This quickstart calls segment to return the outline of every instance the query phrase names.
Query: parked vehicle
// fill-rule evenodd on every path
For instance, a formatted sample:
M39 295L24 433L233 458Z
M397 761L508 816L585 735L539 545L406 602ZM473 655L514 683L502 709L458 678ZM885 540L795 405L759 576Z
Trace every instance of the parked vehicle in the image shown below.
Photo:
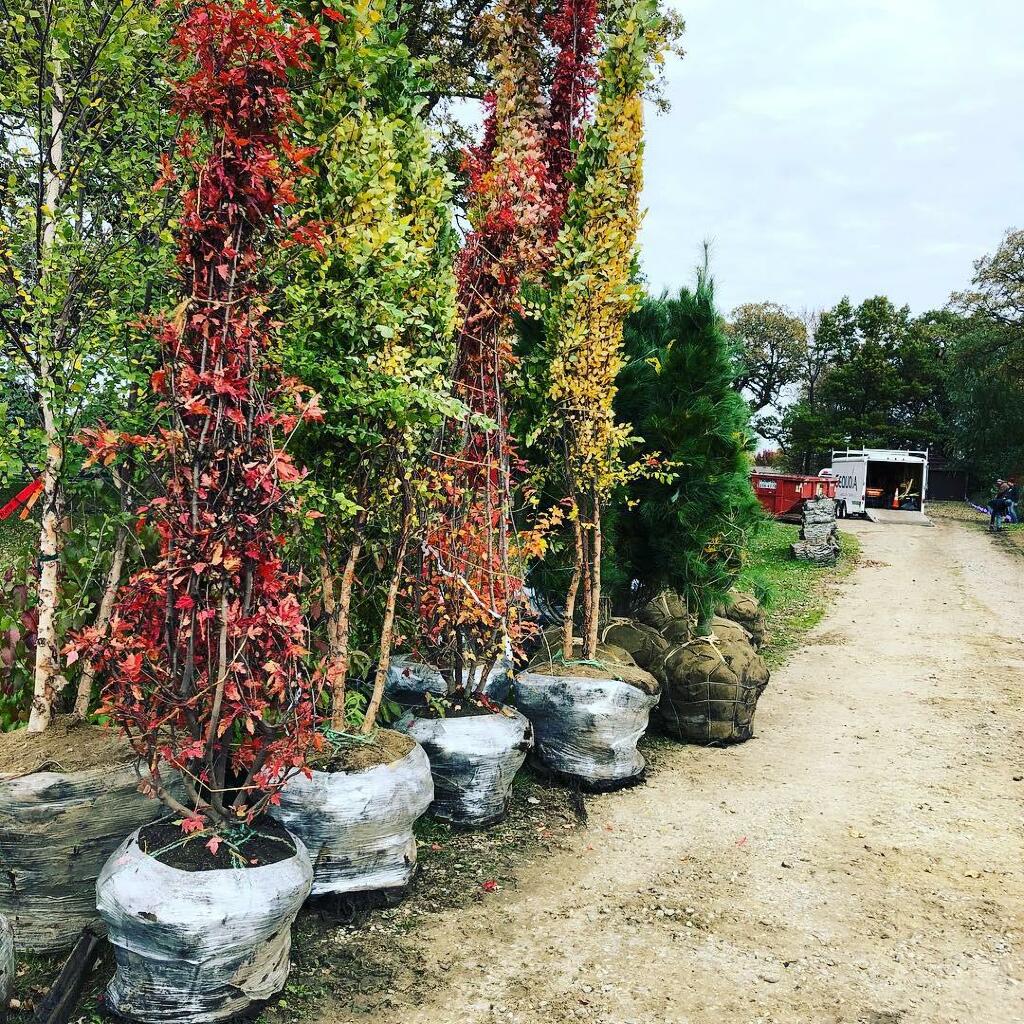
M877 449L850 449L842 451L833 451L831 470L822 470L837 480L837 516L842 517L857 515L867 516L869 508L922 512L924 508L924 498L927 488L929 455L928 451Z

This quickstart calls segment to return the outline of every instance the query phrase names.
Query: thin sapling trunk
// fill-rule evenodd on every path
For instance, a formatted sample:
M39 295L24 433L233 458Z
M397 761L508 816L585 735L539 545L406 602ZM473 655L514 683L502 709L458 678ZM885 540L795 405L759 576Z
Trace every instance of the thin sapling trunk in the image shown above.
M106 578L99 608L95 622L95 627L100 637L105 637L109 626L122 576L129 538L129 531L121 525L118 530L112 554L112 560ZM88 715L96 672L96 665L92 659L86 659L79 682L74 710L75 717L84 720Z
M64 494L61 479L64 466L64 448L57 424L53 400L59 382L54 378L52 363L44 350L39 355L39 393L46 447L43 475L43 496L39 548L38 621L33 693L28 732L43 732L50 724L57 695L67 683L60 674L59 659L60 642L57 621L60 596L60 560L63 547ZM40 144L40 158L44 182L41 208L36 212L43 226L39 253L40 283L45 285L47 263L53 250L56 233L56 219L64 157L63 98L60 60L54 60L52 67L51 87L53 98L50 110L51 126L47 145Z
M399 592L405 571L405 564L411 530L411 509L406 487L406 494L404 498L405 506L402 529L396 553L396 561L386 598L373 691L366 711L361 731L364 735L369 734L375 727L390 666L390 661L394 638L394 623Z

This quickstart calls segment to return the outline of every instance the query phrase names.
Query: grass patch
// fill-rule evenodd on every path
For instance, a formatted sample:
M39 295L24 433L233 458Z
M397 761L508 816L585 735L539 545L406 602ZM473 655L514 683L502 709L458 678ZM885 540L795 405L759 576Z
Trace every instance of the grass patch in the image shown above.
M828 608L830 585L853 570L860 553L860 543L853 534L840 532L842 549L840 561L836 567L817 566L790 558L790 546L799 539L799 527L772 521L759 532L752 543L746 563L737 583L738 589L755 594L765 608L767 619L767 638L761 653L770 667L775 668L784 661L808 631L820 622Z

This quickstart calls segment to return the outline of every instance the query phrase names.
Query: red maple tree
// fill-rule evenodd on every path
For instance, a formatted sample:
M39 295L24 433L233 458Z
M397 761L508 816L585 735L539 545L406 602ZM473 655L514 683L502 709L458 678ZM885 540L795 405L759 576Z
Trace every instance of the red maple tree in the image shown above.
M163 359L151 382L163 420L150 437L127 437L105 429L90 432L91 461L109 464L125 446L142 447L161 484L160 493L138 509L139 518L159 534L159 561L135 573L121 590L106 638L86 631L68 647L69 661L81 655L94 660L105 677L101 709L123 728L149 769L144 786L186 817L189 829L258 815L290 774L302 767L314 734L314 704L303 670L305 634L296 581L281 562L282 539L274 527L295 505L283 485L302 476L280 444L302 417L319 415L297 382L282 379L268 353L273 329L261 266L269 239L283 229L282 207L293 200L292 181L311 152L293 148L286 133L295 116L288 88L288 72L308 67L305 49L320 40L317 29L261 0L194 4L172 40L176 55L193 73L175 86L174 111L189 128L180 135L177 161L166 158L159 187L181 179L184 192L178 235L177 262L183 297L176 309L153 325ZM320 244L316 225L290 226L285 244ZM191 806L185 807L167 790L166 769L181 772Z
M505 384L515 365L513 314L522 312L521 291L524 281L537 278L550 261L570 189L569 175L595 83L596 0L564 0L556 13L542 22L533 4L507 0L489 24L496 87L486 98L483 140L464 154L472 225L457 263L459 321L453 389L471 414L462 425L450 424L433 472L434 494L417 592L417 605L425 647L453 689L465 683L480 690L509 643L515 653L534 628L530 618L523 577L527 559L537 554L545 524L530 532L517 532L513 517L513 498L524 469L510 434ZM541 52L545 32L556 54L546 111L542 101Z

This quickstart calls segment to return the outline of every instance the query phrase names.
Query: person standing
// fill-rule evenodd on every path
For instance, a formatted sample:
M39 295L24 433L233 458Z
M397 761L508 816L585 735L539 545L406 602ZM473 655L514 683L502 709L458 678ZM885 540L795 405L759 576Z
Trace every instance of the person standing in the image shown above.
M1007 489L1006 496L1008 503L1008 521L1012 524L1016 524L1020 522L1017 506L1020 499L1020 493L1019 488L1015 480L1011 478L1007 482Z
M995 494L989 501L990 523L990 531L1000 531L1002 527L1002 522L1007 513L1010 504L1007 494L1009 490L1009 484L1001 479L996 482Z

